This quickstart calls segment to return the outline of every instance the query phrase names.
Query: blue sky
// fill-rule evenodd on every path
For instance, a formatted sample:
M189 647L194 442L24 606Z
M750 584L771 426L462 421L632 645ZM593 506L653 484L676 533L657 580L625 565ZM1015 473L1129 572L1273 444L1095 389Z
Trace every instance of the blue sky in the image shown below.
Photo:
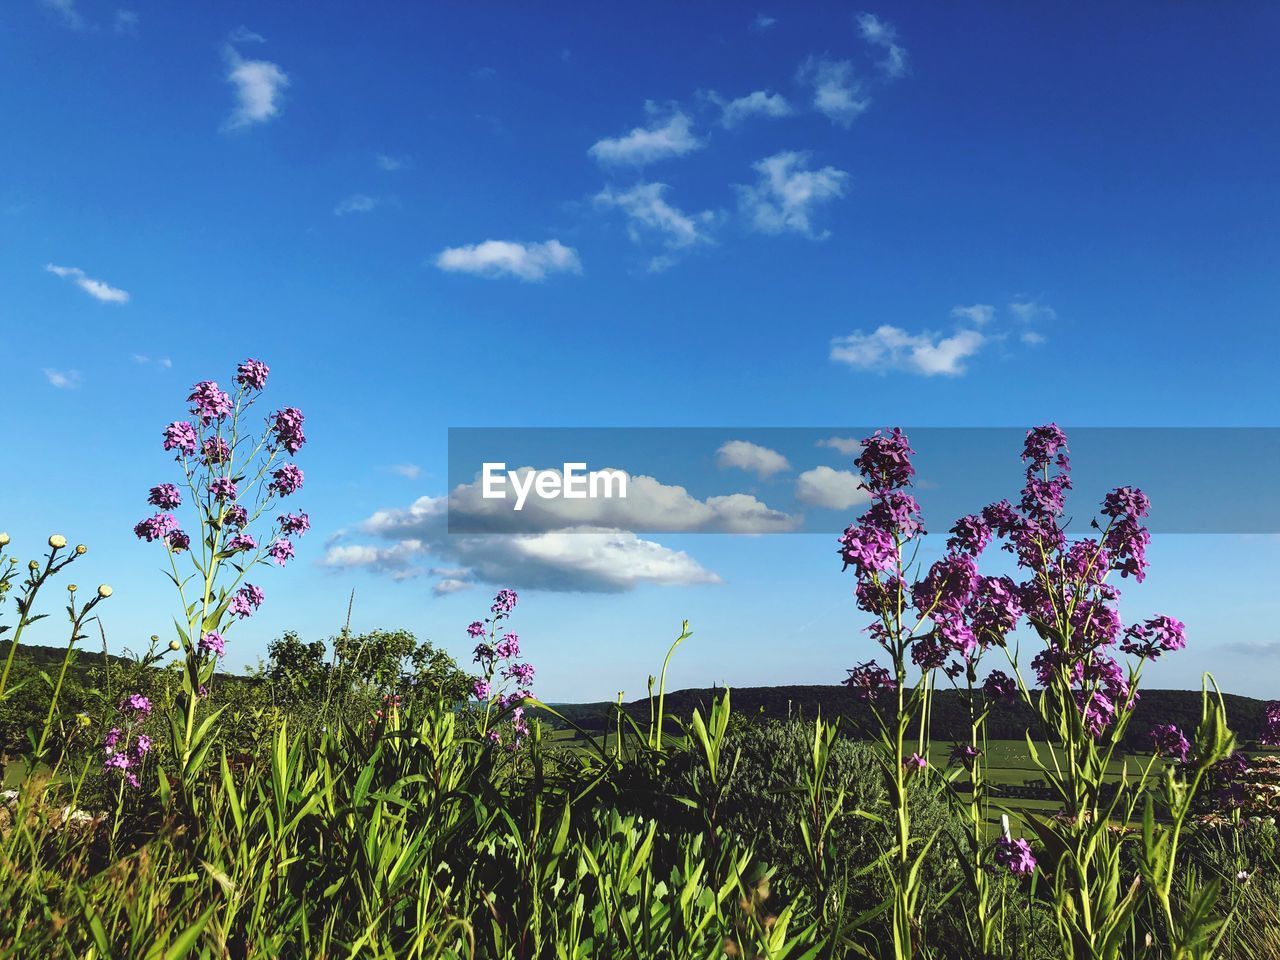
M285 627L319 638L338 627L353 588L356 626L405 626L464 655L463 629L499 585L470 570L471 589L437 593L458 553L391 563L397 530L369 522L445 492L448 427L933 425L1274 426L1280 196L1280 79L1273 50L1280 10L1263 4L1013 6L793 4L475 5L217 4L15 0L0 10L0 320L5 370L0 385L0 525L28 546L55 529L92 546L78 577L116 586L107 627L116 648L164 630L172 606L155 553L131 538L149 486L170 477L157 437L196 379L224 379L245 355L272 364L271 398L308 414L305 506L316 523L292 568L262 578L269 604L231 636L229 666L253 662ZM547 698L638 696L685 616L697 632L673 671L676 684L830 682L870 653L834 550L833 536L664 535L650 539L721 582L646 579L617 555L619 589L583 589L583 556L562 557L565 590L525 590L516 622ZM1158 536L1150 580L1121 607L1129 620L1159 609L1188 621L1192 646L1154 672L1158 684L1191 685L1210 667L1232 691L1268 696L1280 643L1264 604L1280 559L1277 537ZM1209 497L1240 496L1235 469L1229 449L1188 452ZM521 553L484 562L519 579Z

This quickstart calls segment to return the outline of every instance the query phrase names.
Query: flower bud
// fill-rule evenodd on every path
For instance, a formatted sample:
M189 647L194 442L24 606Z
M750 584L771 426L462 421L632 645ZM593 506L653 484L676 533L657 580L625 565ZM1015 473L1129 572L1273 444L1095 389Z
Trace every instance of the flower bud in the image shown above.
M67 585L68 592L74 593L77 589L77 585L73 583Z
M5 532L0 532L0 547L8 545L10 541L10 536Z
M113 591L109 585L103 584L98 587L97 593L100 598L105 599L111 596Z
M66 546L67 542L65 537L58 534L54 534L49 537L48 542L49 546L55 549L60 549Z
M80 544L75 547L75 553L78 555L83 555L87 552L87 548L84 544Z
M171 651L178 651L181 649L181 645L179 641L175 639L169 642L168 646Z
M29 569L34 572L39 569L39 564L36 560L31 560L28 565Z

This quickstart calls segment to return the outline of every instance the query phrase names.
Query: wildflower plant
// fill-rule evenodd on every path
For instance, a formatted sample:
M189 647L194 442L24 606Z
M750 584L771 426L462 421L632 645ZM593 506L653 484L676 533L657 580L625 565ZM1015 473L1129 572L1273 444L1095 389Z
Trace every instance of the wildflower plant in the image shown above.
M226 637L235 623L252 616L265 601L264 591L246 578L258 564L285 565L294 555L293 538L306 534L311 522L306 512L281 511L280 502L302 488L305 474L292 460L306 441L303 414L295 407L283 407L257 420L270 369L261 360L247 359L237 367L230 393L211 380L195 384L188 397L190 418L171 422L163 431L163 449L172 453L180 471L177 483L162 482L149 489L147 500L157 511L134 526L136 537L165 549L170 578L179 593L183 614L174 622L184 659L181 690L171 722L174 750L183 782L190 782L212 743L209 734L216 712L197 727L197 708L210 689L217 664L226 649ZM185 530L175 511L188 506L193 526Z
M1119 956L1139 902L1138 884L1122 885L1121 849L1127 835L1109 827L1131 823L1147 792L1155 757L1131 780L1123 773L1118 790L1103 784L1136 705L1143 665L1185 646L1185 626L1163 614L1125 628L1119 616L1113 574L1140 582L1146 575L1148 497L1135 487L1119 487L1105 496L1091 537L1069 539L1064 514L1071 483L1067 436L1054 423L1028 431L1022 455L1026 477L1019 502L998 501L954 524L944 555L919 576L908 567L924 528L917 501L907 492L914 472L908 440L900 430L872 435L856 460L872 505L839 540L845 566L855 568L857 606L874 617L868 631L890 657L887 669L871 661L851 669L846 684L873 703L889 790L892 843L887 851L895 958L914 957L922 927L917 866L936 838L913 835L908 808L909 795L927 781L930 703L937 673L965 682L972 740L955 746L952 759L970 776L972 845L965 869L976 901L980 952L991 952L996 927L983 859L986 814L982 772L985 720L997 700L1021 699L1038 714L1046 737L1044 756L1028 734L1030 756L1063 809L1057 818L1026 817L1044 851L1038 866L1047 874L1064 957L1112 958ZM1026 840L1001 837L990 851L994 865L1020 877L1036 872L1037 858ZM996 540L1013 555L1024 580L979 575L976 560ZM1026 682L1011 635L1023 620L1044 644L1030 662L1038 688ZM980 682L979 661L992 648L1004 649L1013 675L997 669ZM1206 735L1205 760L1210 767L1231 753L1230 738ZM1159 741L1167 753L1182 745L1166 730ZM1193 796L1202 776L1196 775L1184 787Z
M508 718L509 736L505 746L511 750L517 749L530 732L524 712L524 703L533 699L532 685L535 671L533 665L521 661L520 637L502 626L509 620L518 600L515 590L503 589L495 597L490 609L490 616L470 624L467 629L468 636L475 641L474 660L479 666L480 674L473 680L472 695L483 710L480 714L480 734L495 745L503 742L500 720Z

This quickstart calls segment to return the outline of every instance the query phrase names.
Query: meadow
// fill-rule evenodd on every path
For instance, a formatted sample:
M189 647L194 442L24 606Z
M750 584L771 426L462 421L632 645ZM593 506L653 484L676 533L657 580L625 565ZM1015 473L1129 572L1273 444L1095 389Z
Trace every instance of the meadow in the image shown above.
M404 630L336 631L326 642L284 634L252 677L230 677L219 666L240 625L267 602L266 574L289 565L312 520L292 505L303 485L304 415L287 405L262 416L269 368L247 359L226 391L210 380L191 388L187 417L162 430L174 482L156 483L133 533L155 550L173 595L173 634L126 658L105 649L112 587L80 588L73 578L93 570L93 552L55 532L29 561L0 533L0 717L6 790L0 808L0 956L19 957L709 958L1065 958L1280 958L1276 765L1264 753L1280 733L1280 704L1255 705L1242 727L1209 677L1189 712L1154 694L1142 708L1142 667L1191 643L1178 619L1161 615L1125 626L1115 610L1122 582L1147 576L1146 496L1127 486L1108 494L1092 537L1072 538L1062 519L1071 478L1066 436L1052 424L1030 431L1020 455L1026 483L1020 503L997 502L954 522L943 559L921 570L910 561L922 528L907 438L895 429L867 437L855 462L872 501L838 540L855 589L850 611L868 630L842 690L850 717L816 711L776 716L738 708L733 689L691 699L667 692L666 671L694 633L683 624L640 705L605 707L593 727L582 712L538 700L531 639L514 632L525 598L503 588L459 632L475 650L467 665ZM999 545L1016 557L1022 579L980 574L982 553ZM61 606L63 647L49 648Z

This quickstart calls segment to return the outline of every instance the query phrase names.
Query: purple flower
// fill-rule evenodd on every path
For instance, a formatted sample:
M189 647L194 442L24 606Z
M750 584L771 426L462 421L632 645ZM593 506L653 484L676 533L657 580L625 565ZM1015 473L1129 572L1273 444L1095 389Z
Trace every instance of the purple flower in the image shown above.
M122 735L122 731L118 728L113 727L108 732L104 740L104 746L108 751L113 750L119 741Z
M287 407L274 413L274 421L272 428L277 443L282 446L291 455L296 454L305 441L305 436L303 430L304 417L299 409L292 407Z
M1115 720L1117 713L1115 704L1102 691L1077 691L1076 696L1077 707L1080 711L1085 730L1095 739L1099 738L1109 725Z
M1008 634L1014 629L1023 612L1017 593L1017 587L1009 577L978 577L977 585L967 609L972 628L980 643L1003 643Z
M1262 744L1271 746L1280 745L1280 701L1269 701L1264 708L1264 717L1265 725L1261 740Z
M999 670L993 670L984 681L983 687L984 695L990 700L1012 701L1017 697L1018 689L1016 681L1011 677Z
M247 525L248 521L247 511L245 507L239 504L228 507L224 512L222 521L223 525L239 528L242 528Z
M920 516L920 506L913 496L900 490L888 490L875 493L870 507L860 519L861 524L880 529L905 539L909 539L925 532Z
M135 755L139 761L149 753L152 745L152 740L148 735L140 733L135 738L134 745Z
M145 716L150 714L152 709L152 705L149 699L142 694L134 693L125 698L121 705L121 709L128 709Z
M923 770L927 765L927 759L914 752L911 756L903 760L903 765L909 773Z
M845 567L854 566L856 575L861 579L893 569L897 560L897 546L891 533L881 528L863 524L849 526L839 540L841 556Z
M294 548L292 542L286 538L279 538L270 545L267 550L268 556L278 565L283 567L287 560L294 558Z
M1029 430L1026 436L1022 458L1025 463L1029 461L1028 474L1041 471L1054 462L1060 471L1069 469L1067 454L1067 437L1055 422Z
M219 465L229 461L231 456L230 448L225 440L220 437L207 438L202 445L201 454L204 464L211 466Z
M301 536L311 528L308 514L302 512L298 514L289 514L281 515L277 519L284 534Z
M504 589L499 591L494 600L491 610L494 614L505 615L509 614L515 607L517 600L517 596L516 592L509 589Z
M218 477L209 481L208 488L211 495L219 502L226 502L235 500L237 493L237 487L234 481L228 477Z
M1146 621L1142 624L1129 627L1120 646L1122 651L1148 659L1156 659L1164 653L1176 651L1185 647L1185 625L1172 617L1161 615Z
M527 686L531 684L534 676L534 668L531 664L525 663L513 663L503 671L503 676L509 679L515 680L522 686Z
M1184 763L1188 759L1190 752L1190 744L1179 728L1173 724L1164 724L1152 728L1150 734L1155 752Z
M897 489L909 485L915 471L909 459L914 452L900 428L894 428L889 434L878 430L871 436L862 441L862 452L853 462L864 478L864 485L873 492Z
M194 427L191 423L183 421L177 421L168 425L163 432L164 440L163 450L178 450L180 455L192 455L196 451L198 440Z
M219 657L223 656L225 649L225 642L221 634L216 631L209 631L202 635L198 645L199 649L203 652L208 653L212 653Z
M254 585L246 584L234 594L227 608L228 613L242 619L249 617L263 602L265 598L262 590Z
M294 464L286 463L272 474L274 479L269 488L284 496L290 495L303 486L304 472Z
M487 629L485 623L481 621L473 621L467 628L468 635L473 639L482 637L486 635Z
M225 545L225 551L229 553L234 553L255 550L257 547L256 539L251 535L246 533L240 533L228 539Z
M149 489L148 503L164 510L173 510L181 505L182 501L180 492L174 484L163 483Z
M955 614L962 611L977 583L977 570L973 557L967 554L959 553L947 555L933 564L925 577L913 589L913 601L918 611L923 615L936 612Z
M170 532L166 538L170 549L176 552L180 552L190 548L190 538L182 529L177 529Z
M130 759L127 753L123 751L116 752L112 751L107 753L104 763L104 772L121 771L126 770L130 764Z
M473 682L472 690L474 697L478 700L487 700L491 693L491 688L489 683L481 679L478 679Z
M1135 520L1141 519L1147 516L1150 508L1150 500L1140 489L1126 486L1117 488L1105 496L1101 509L1104 515L1114 519L1125 517Z
M1036 870L1037 862L1032 853L1030 845L1025 839L1012 839L1005 837L999 837L996 842L994 855L995 863L1017 876L1028 876Z
M152 517L138 523L134 528L135 535L140 539L145 539L148 543L165 537L177 528L177 520L172 514L164 513L158 513Z
M975 556L983 551L990 541L993 532L991 526L982 515L973 514L960 518L953 527L951 531L952 536L947 541L947 550L967 553Z
M978 749L969 744L956 744L951 751L951 760L962 763L966 768L971 767L981 753Z
M507 633L502 638L495 648L495 654L498 659L514 659L520 655L519 638L517 634L511 633Z
M191 409L192 414L198 416L204 425L208 425L214 420L223 418L232 411L232 403L230 397L218 387L217 383L212 381L202 381L194 386L188 400L192 404Z
M269 371L268 365L260 360L252 359L247 359L238 366L236 379L237 383L246 388L259 391L265 388Z
M848 676L842 683L853 690L859 700L869 700L877 696L883 691L891 689L896 685L889 671L871 660L847 670Z

